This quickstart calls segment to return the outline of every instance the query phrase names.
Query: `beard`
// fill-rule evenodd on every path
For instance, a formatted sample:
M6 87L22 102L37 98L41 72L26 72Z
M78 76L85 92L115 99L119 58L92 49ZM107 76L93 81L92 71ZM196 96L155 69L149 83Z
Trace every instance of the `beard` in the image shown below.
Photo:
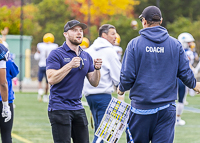
M81 44L82 43L82 39L80 42L75 39L74 39L71 37L69 37L69 40L72 44L77 46Z

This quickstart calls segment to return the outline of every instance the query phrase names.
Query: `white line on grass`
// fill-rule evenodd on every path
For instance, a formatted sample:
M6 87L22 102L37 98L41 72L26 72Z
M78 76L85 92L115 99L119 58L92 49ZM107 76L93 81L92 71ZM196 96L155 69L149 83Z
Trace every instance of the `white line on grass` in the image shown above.
M195 113L200 113L200 109L194 108L193 107L189 107L185 106L184 109L185 110Z

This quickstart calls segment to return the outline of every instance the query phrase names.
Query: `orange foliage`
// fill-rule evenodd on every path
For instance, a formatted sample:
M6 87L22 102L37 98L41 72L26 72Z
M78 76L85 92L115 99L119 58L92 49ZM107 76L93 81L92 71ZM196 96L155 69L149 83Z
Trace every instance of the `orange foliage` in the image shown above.
M88 17L90 16L90 21L92 24L99 25L101 21L101 19L107 19L111 16L118 14L122 14L128 16L128 17L132 17L133 15L133 6L139 4L139 1L135 0L125 0L121 1L117 0L66 0L66 4L69 4L72 11L74 15L83 21L86 22L88 21Z

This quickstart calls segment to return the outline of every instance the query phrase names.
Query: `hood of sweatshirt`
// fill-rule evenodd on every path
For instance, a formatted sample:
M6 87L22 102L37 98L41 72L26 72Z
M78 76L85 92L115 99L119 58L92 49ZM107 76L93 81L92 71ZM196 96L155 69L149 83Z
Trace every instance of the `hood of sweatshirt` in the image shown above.
M145 38L152 41L157 43L161 43L166 40L169 36L168 32L167 31L164 27L160 26L153 26L155 27L151 27L145 28L139 31L139 34Z
M94 48L95 50L99 50L103 48L110 47L114 46L110 43L110 42L103 38L99 37L93 42L93 43L90 47L90 48Z

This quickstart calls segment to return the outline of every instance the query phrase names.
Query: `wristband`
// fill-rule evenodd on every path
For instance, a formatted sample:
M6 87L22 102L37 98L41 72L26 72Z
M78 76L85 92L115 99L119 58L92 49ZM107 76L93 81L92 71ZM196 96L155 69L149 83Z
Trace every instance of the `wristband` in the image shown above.
M99 69L95 68L95 64L94 67L95 70L100 70L102 68L100 67Z
M2 103L4 107L8 106L8 101L4 101L6 102L2 101Z

